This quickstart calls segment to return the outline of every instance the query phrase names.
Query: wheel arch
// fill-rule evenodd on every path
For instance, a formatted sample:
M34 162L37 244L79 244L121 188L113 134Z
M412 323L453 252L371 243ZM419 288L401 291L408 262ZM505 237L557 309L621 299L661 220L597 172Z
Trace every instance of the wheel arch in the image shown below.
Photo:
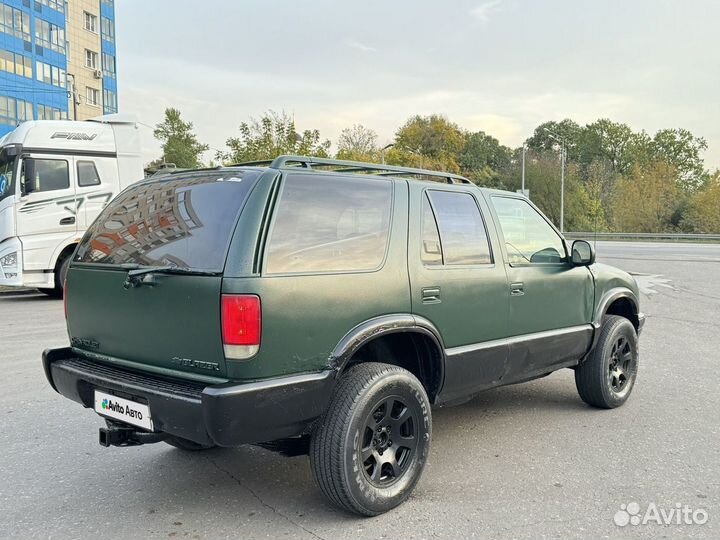
M330 356L330 365L340 375L351 366L358 363L373 361L388 363L409 369L425 386L430 401L434 402L442 387L445 375L445 348L439 332L431 322L424 318L408 314L389 314L370 319L354 327L338 343Z
M598 341L603 319L606 315L610 314L622 316L630 320L638 333L640 329L639 306L637 297L630 288L620 287L616 287L605 292L597 304L593 319L594 334L591 350L596 346Z

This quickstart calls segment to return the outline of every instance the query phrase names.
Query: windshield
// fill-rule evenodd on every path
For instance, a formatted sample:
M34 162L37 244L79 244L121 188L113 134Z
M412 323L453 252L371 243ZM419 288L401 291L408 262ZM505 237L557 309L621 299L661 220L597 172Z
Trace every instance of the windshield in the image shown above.
M0 151L0 200L2 200L14 194L15 194L15 177L14 172L16 156L8 156L6 151Z
M225 172L172 176L162 180L141 182L124 191L110 203L88 230L78 248L74 260L78 262L115 265L130 265L134 267L163 266L219 272L223 269L229 242L239 213L259 173L253 171Z

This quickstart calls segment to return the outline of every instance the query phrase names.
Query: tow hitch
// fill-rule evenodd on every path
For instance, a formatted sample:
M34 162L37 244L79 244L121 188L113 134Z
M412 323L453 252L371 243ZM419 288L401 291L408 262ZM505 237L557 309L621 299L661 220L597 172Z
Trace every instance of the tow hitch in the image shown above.
M100 445L105 447L114 446L126 447L159 442L164 440L168 437L163 433L150 433L137 431L133 428L110 425L108 427L99 429L99 441Z

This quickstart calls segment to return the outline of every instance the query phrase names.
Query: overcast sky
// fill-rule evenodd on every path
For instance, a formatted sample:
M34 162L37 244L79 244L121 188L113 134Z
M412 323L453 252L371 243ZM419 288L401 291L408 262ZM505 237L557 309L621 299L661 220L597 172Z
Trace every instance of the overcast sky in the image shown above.
M258 0L117 0L117 23L119 111L136 114L149 126L161 121L165 106L175 106L195 125L199 138L215 149L224 148L224 139L237 133L237 125L270 109L294 114L299 129L318 128L322 136L334 140L342 129L358 122L377 131L380 143L390 142L397 127L413 114L440 113L467 129L486 131L508 146L519 146L540 122L568 117L585 124L603 116L651 133L665 127L683 127L708 140L707 167L720 167L720 2L713 0L523 0L445 1L412 0L345 2L338 0L298 1ZM157 157L160 152L147 129L146 159Z

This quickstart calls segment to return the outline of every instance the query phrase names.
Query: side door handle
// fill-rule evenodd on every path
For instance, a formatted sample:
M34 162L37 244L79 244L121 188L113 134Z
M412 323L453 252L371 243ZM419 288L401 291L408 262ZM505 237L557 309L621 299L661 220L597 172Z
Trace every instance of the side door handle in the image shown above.
M511 296L522 296L525 294L524 291L524 283L522 282L515 282L510 284L510 292Z
M426 287L421 290L422 301L424 304L437 303L441 302L440 293L440 287L436 286L431 287Z
M60 219L59 224L62 225L71 225L75 223L75 219L77 219L73 216L69 217L67 217Z

